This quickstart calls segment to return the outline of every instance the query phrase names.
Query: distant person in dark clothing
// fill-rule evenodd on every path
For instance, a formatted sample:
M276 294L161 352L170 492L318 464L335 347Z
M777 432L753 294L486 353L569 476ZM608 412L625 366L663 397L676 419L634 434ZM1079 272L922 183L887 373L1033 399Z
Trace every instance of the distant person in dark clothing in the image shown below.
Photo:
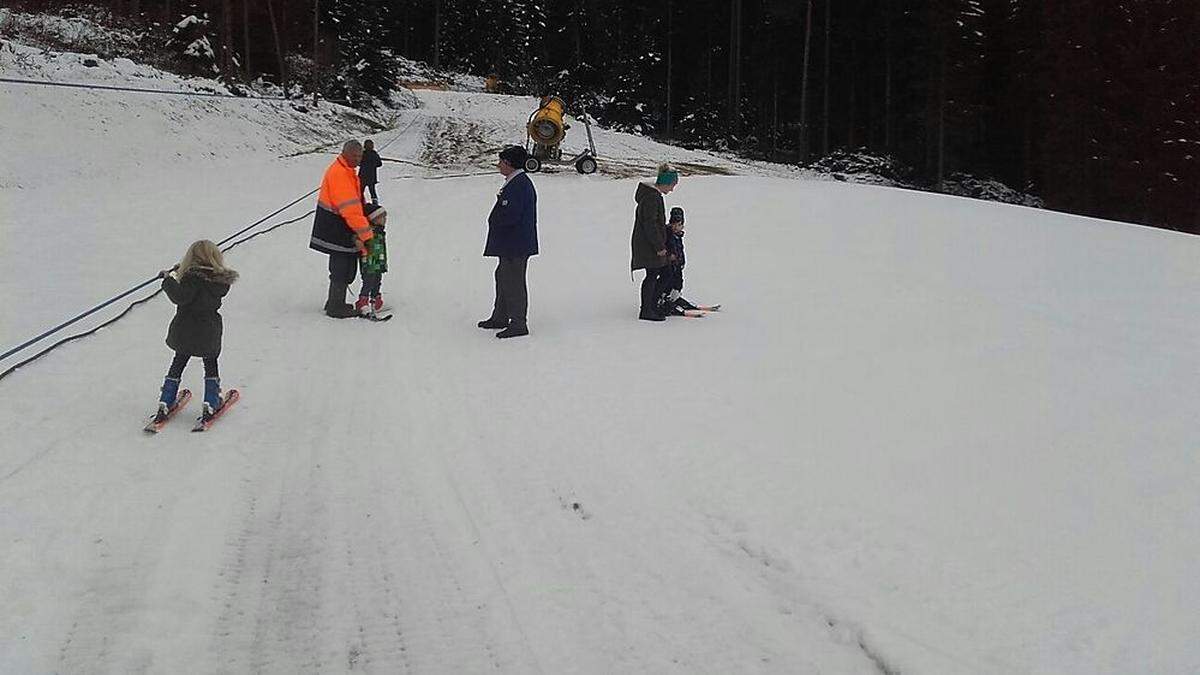
M659 309L659 301L664 292L663 277L668 263L666 215L663 197L673 191L679 180L679 172L667 163L658 167L658 173L654 183L639 183L635 194L636 210L631 242L632 253L631 270L645 269L647 273L641 284L639 319L651 321L664 321L665 317Z
M378 204L378 198L375 187L378 181L377 176L377 169L382 166L382 160L374 148L373 141L368 139L363 144L363 154L361 162L358 168L358 174L363 190L363 199L365 203L366 193L369 189L372 203Z
M496 337L506 338L528 335L527 316L528 298L526 276L528 258L538 253L537 230L537 196L533 183L523 169L527 154L521 146L509 146L499 153L498 170L506 179L488 219L488 232L484 256L499 258L495 274L496 293L493 311L488 319L478 322L478 327L486 329L501 329Z

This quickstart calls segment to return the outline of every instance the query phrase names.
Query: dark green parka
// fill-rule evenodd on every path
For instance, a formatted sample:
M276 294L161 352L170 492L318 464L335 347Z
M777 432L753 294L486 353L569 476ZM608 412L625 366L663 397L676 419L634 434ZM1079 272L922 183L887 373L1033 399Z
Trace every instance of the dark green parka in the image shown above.
M663 194L658 189L646 183L639 183L635 195L637 206L631 241L632 253L631 270L644 269L654 269L666 265L667 259L658 255L658 251L665 249L667 228Z
M224 297L237 277L237 273L229 270L217 271L207 267L196 266L191 268L178 280L170 275L163 278L162 286L171 301L177 305L176 313L170 324L165 344L177 353L201 357L217 357L221 350L223 330L222 318L218 312Z

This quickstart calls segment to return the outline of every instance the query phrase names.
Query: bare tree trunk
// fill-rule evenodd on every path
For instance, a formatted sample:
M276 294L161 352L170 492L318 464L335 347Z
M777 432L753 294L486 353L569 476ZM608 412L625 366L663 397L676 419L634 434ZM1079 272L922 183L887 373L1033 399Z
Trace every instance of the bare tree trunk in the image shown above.
M858 143L856 130L857 110L857 42L852 35L850 41L850 57L848 67L848 77L850 89L847 115L848 119L847 142L847 147L853 151Z
M319 91L318 87L319 83L318 75L319 65L319 0L314 0L313 15L313 36L312 79L311 84L313 95L313 101L314 107L317 106Z
M233 75L236 71L233 65L232 3L232 0L222 0L222 23L221 40L222 56L221 60L222 76L229 79L233 79Z
M939 61L938 108L937 171L937 190L942 192L944 185L945 135L946 81L946 53L944 43L941 49Z
M672 104L672 81L673 47L672 15L673 13L672 0L667 0L667 53L666 76L666 140L671 141L673 131Z
M273 34L281 81L285 99L288 95L288 84L286 64L279 34L278 25L273 5L273 0L266 0Z
M582 63L582 24L584 9L583 0L577 0L575 10L575 19L572 23L573 38L574 46L574 60L573 65L577 67Z
M809 134L807 109L810 46L811 36L812 0L806 0L805 31L802 73L800 117L799 159L801 163L807 162L809 158Z
M885 81L884 104L884 146L889 153L892 149L892 89L893 61L891 43L892 30L891 19L892 15L890 0L885 0L884 20L885 24Z
M777 159L778 155L778 144L779 136L778 132L779 122L778 106L779 98L779 83L778 68L773 76L772 118L772 160Z
M823 156L829 154L829 102L830 81L831 33L831 8L833 0L825 0L825 31L824 54L823 97L823 114L822 147L821 151Z
M712 22L706 22L705 35L706 33L706 62L705 81L707 99L710 103L713 98L712 77L713 69L712 65L713 59Z
M737 0L731 0L730 5L728 60L727 95L727 114L731 125L735 114L735 79L734 74L736 30L736 4Z
M434 68L440 68L441 12L441 0L434 0L434 7L433 60L432 64Z
M250 0L242 0L243 16L243 39L244 43L243 64L244 74L246 81L251 81L252 75L250 61L250 21L249 6Z

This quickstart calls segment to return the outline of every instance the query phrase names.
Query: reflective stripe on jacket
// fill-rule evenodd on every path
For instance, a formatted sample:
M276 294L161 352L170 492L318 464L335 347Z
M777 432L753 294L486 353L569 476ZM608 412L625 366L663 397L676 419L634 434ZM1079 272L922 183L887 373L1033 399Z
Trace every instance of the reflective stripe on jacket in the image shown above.
M363 212L361 184L354 168L350 167L340 155L326 170L320 188L310 243L310 248L327 253L358 253L355 238L365 243L372 237L372 229Z

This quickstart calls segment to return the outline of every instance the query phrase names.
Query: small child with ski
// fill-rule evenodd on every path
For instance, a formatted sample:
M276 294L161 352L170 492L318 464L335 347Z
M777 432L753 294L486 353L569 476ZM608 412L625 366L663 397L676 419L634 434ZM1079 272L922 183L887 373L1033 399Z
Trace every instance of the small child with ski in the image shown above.
M174 357L163 383L157 411L146 431L158 431L151 426L162 424L190 398L190 392L179 389L183 372L191 357L201 357L205 372L203 409L200 423L209 420L228 402L226 396L221 392L218 359L222 345L223 323L219 311L222 301L238 277L238 273L226 266L220 249L210 240L199 240L190 245L179 264L170 270L161 270L162 288L177 310L169 326L166 343L174 352Z
M700 309L681 296L685 258L683 241L684 231L684 212L681 207L676 206L671 209L667 229L666 245L668 264L663 275L662 286L663 294L660 300L659 311L665 315L684 315L687 311Z
M387 271L387 256L385 234L387 211L377 204L364 204L363 212L372 226L373 236L366 243L366 254L360 258L360 266L362 277L362 287L354 308L361 314L374 314L383 310L383 300L381 294L382 275Z

